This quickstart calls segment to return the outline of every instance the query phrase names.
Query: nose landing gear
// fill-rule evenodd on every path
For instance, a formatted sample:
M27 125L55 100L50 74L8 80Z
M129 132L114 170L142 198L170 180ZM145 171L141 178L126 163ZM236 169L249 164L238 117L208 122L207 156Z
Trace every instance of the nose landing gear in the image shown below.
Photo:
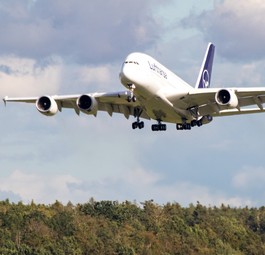
M128 96L127 101L129 102L133 101L131 102L136 102L137 98L136 100L136 97L133 92L134 92L135 87L136 88L134 84L127 84L128 87L131 93L132 94Z

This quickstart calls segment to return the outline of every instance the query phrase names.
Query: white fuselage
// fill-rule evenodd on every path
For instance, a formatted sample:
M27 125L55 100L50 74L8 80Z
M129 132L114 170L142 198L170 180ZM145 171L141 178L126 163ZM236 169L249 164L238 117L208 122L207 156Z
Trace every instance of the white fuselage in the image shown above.
M120 76L121 82L127 89L129 85L134 84L135 88L134 93L149 116L150 118L163 121L175 123L179 122L183 118L187 118L190 112L181 110L181 105L174 104L170 101L170 97L174 97L176 103L176 98L181 98L189 93L193 88L187 83L164 66L148 55L141 53L133 53L128 55L122 66Z

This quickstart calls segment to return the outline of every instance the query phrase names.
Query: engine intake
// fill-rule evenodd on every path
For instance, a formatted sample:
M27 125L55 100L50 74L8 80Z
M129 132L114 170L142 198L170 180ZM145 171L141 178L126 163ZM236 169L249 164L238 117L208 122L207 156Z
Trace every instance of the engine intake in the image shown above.
M238 105L238 100L237 96L233 90L222 89L218 91L215 96L215 100L217 103L218 104L222 106L226 106L228 108L236 108Z
M83 112L87 114L96 114L98 109L98 103L94 96L86 95L81 95L77 100L76 105L77 103L78 108Z
M36 107L39 112L47 116L51 116L55 115L58 111L58 106L56 102L52 97L48 96L43 96L38 99L37 99L36 103Z

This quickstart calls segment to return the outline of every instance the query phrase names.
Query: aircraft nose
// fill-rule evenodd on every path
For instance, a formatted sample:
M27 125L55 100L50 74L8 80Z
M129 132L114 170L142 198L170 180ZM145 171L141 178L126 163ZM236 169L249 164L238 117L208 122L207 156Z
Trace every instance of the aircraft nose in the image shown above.
M120 72L119 77L122 83L125 84L131 83L130 77L130 73L128 69L129 69L127 65L125 64L123 64L123 65Z

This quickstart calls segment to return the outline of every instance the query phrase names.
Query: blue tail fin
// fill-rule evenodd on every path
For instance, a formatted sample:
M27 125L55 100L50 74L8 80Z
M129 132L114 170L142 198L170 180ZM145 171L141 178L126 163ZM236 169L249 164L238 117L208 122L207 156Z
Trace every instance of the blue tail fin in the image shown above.
M195 87L196 89L205 88L209 88L210 86L211 77L213 61L214 56L215 46L211 43L209 43L207 49L203 62L201 68L197 81Z

